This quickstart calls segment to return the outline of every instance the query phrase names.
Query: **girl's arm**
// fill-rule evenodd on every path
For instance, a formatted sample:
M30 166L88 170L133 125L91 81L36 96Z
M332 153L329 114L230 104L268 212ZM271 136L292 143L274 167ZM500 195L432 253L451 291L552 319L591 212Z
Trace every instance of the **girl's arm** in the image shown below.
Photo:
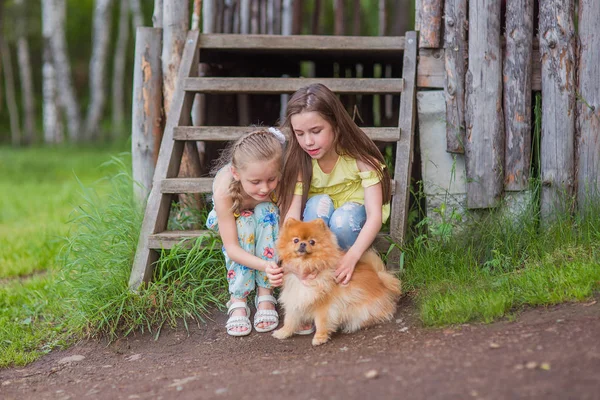
M342 259L336 270L336 280L338 283L347 284L351 278L356 264L365 251L367 251L374 241L382 226L382 210L383 202L382 185L379 183L365 188L365 199L366 221L354 244L349 249ZM358 166L360 171L368 171L373 169L367 164L357 161Z
M215 176L215 188L214 197L215 209L217 216L219 233L228 256L232 261L253 269L261 271L265 271L270 264L275 264L249 253L240 247L239 242L235 217L231 209L233 201L228 193L228 185L231 179L229 173L224 172Z
M292 201L288 210L285 216L283 216L282 221L284 222L290 217L301 221L302 205L302 195L294 194ZM299 172L297 179L297 182L302 182L302 176ZM307 183L302 183L305 184Z

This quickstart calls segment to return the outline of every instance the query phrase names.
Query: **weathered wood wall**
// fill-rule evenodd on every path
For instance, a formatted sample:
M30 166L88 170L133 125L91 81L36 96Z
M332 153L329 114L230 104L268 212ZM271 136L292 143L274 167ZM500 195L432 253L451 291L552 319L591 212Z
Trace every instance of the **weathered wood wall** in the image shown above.
M432 0L417 0L416 20L421 32L417 83L419 87L444 89L446 98L446 143L448 152L460 153L464 142L466 153L468 194L467 201L470 208L485 208L497 204L503 192L528 190L531 186L531 173L533 169L542 182L540 209L546 220L550 219L555 211L571 211L574 200L583 209L590 198L600 198L600 37L596 26L600 20L600 2L593 0L506 0L500 1L470 0L468 13L464 11L467 0L445 0L443 32L436 19L436 2ZM532 92L541 91L542 102L541 141L539 156L539 171L532 168ZM430 38L437 36L433 31L443 35L443 45L432 46ZM574 24L576 3L579 11L578 33ZM463 116L467 137L461 142ZM499 70L503 79L497 80Z
M469 8L469 32L468 39L469 63L466 78L466 105L465 112L466 134L465 145L467 181L467 205L471 208L488 208L496 206L502 195L503 183L504 135L504 124L502 108L502 51L500 41L500 3L496 0L470 1Z
M578 189L578 197L580 209L585 210L587 203L593 200L597 201L600 197L600 53L600 32L597 27L600 20L600 2L596 0L582 0L579 4L579 38L580 42L579 65L579 95L577 127L579 132L577 145L578 153L577 173Z
M541 152L541 177L542 181L541 210L544 220L550 218L558 212L562 212L573 194L575 186L575 172L574 168L576 95L576 38L574 24L574 0L542 0L540 4L540 20L539 24L540 40L540 51L542 59L542 113Z

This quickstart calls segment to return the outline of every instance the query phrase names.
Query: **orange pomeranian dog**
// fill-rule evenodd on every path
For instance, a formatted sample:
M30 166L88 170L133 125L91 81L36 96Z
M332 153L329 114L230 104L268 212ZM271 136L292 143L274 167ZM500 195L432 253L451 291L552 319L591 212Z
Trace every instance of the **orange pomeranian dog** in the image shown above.
M304 324L314 321L316 330L311 344L318 345L328 342L330 334L341 328L346 333L354 332L362 328L391 319L396 309L397 301L401 293L399 280L387 271L382 261L374 251L368 250L360 259L348 284L342 285L335 282L335 270L343 254L337 243L336 237L321 219L303 222L290 218L283 225L277 244L277 248L284 271L283 285L279 299L285 311L284 325L272 335L281 340L290 337Z

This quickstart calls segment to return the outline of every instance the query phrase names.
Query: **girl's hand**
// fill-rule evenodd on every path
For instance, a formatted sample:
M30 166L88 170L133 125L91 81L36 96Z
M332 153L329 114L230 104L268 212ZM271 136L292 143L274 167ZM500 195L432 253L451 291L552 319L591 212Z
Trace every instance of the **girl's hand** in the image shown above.
M267 262L267 265L265 269L266 274L272 287L277 287L282 286L283 282L283 268L278 266L276 262Z
M351 251L348 251L342 258L335 272L336 282L344 285L348 284L352 277L355 268L359 258L354 255Z

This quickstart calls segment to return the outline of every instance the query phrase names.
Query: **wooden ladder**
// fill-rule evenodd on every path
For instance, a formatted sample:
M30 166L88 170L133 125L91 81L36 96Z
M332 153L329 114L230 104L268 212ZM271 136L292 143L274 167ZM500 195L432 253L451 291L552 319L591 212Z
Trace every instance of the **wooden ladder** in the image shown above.
M416 112L417 32L407 32L405 37L380 37L251 35L201 34L197 31L190 31L187 36L175 90L168 115L153 179L153 185L149 195L129 283L131 289L136 290L152 276L153 264L158 260L160 249L170 249L184 239L194 238L205 235L208 231L166 231L170 208L173 195L183 193L211 193L213 178L177 178L186 142L235 140L248 129L244 127L191 126L191 109L195 93L266 94L292 93L301 87L318 82L322 83L336 93L349 94L400 94L399 126L391 128L362 128L374 141L397 142L389 233L380 234L375 244L380 248L390 247L386 237L399 244L403 241L407 227L408 202ZM230 55L236 52L242 54L282 55L287 57L312 55L345 56L352 54L362 57L386 55L402 64L403 77L399 79L351 78L232 78L198 77L198 66L203 50L208 54L212 51ZM389 260L398 260L398 250Z

